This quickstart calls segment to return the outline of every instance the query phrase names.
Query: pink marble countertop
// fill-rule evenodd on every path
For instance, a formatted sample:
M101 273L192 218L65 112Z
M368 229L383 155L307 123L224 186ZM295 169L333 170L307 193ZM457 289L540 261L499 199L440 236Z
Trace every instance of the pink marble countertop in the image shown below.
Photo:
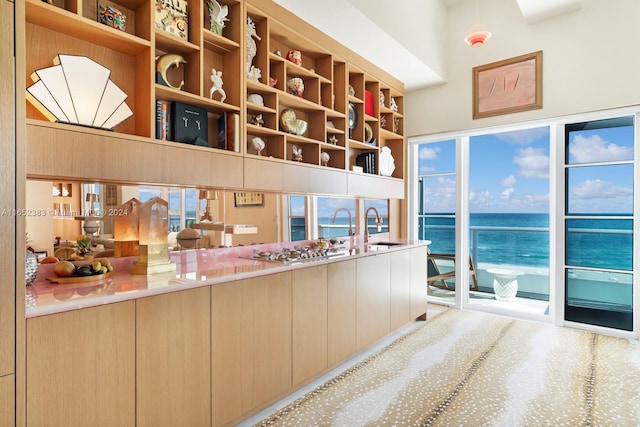
M53 283L46 278L54 277L53 268L54 264L40 264L35 284L26 287L26 318L35 317L140 298L160 294L243 279L352 258L376 254L383 250L393 251L428 244L424 242L409 243L403 242L396 246L378 246L372 241L368 243L355 243L340 249L341 256L288 265L281 263L249 259L255 249L266 251L279 251L283 248L292 248L296 245L307 246L312 242L300 242L236 247L232 248L204 249L171 252L170 257L172 262L176 264L176 272L147 275L130 274L130 267L137 261L137 257L109 258L114 268L112 275L106 279L76 283ZM75 264L82 265L87 261L80 261Z

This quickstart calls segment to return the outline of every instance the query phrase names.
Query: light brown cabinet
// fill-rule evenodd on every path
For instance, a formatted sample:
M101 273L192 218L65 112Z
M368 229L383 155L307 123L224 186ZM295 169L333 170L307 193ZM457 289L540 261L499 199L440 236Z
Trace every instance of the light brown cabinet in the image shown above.
M327 368L327 318L328 314L327 307L327 265L322 265L292 271L292 337L292 385L295 387L316 376Z
M12 212L16 207L16 187L15 183L16 165L15 123L14 116L15 83L9 76L14 76L14 34L13 30L14 2L0 1L0 37L3 41L0 45L0 75L7 78L0 78L0 150L3 154L0 160L0 211ZM16 271L22 273L22 269L16 270L16 226L17 218L11 215L1 215L0 220L0 234L4 236L12 236L3 240L2 255L0 261L0 377L15 373L16 297L16 286L24 286L24 280L16 280ZM20 254L17 259L24 259L24 255Z
M212 332L212 403L213 425L217 426L229 423L285 394L291 387L291 361L292 346L291 337L292 325L291 272L286 272L212 286L211 304L212 310L211 324Z
M15 425L15 374L0 377L0 426L10 426Z
M416 319L420 318L425 319L427 306L426 302L427 288L427 246L419 246L410 249L411 261L411 300L410 315L411 319Z
M280 273L147 297L130 301L27 319L27 425L136 425L140 426L187 425L223 425L236 422L272 403L426 312L424 278L411 276L424 272L426 248L418 247L312 266ZM0 393L12 393L13 375L0 377Z
M27 426L49 425L56 426L135 426L136 401L135 390L136 347L135 336L135 300L119 303L27 319L27 362L26 395Z
M411 268L411 250L404 250L402 251L395 251L390 253L390 291L391 295L390 314L390 328L392 331L397 329L413 320L411 316L411 305L412 301L411 290L412 283Z
M371 345L391 332L390 318L391 314L390 253L383 253L357 259L357 292L356 325L357 349L361 350Z
M327 272L328 300L327 304L328 316L328 364L331 368L356 353L356 260L348 260L328 264Z
M211 426L211 299L210 295L211 287L200 288L155 296L136 300L136 425L153 427L170 426Z

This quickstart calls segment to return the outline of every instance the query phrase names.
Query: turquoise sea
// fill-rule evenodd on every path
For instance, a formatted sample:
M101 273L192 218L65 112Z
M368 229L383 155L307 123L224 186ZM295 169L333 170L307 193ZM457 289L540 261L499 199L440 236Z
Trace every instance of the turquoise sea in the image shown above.
M549 267L549 214L479 213L470 215L470 252L476 262L517 265L536 267ZM577 267L590 267L632 270L632 246L633 236L632 219L606 218L567 219L566 264ZM430 251L438 253L455 253L454 218L439 216L422 217L419 227L421 239L432 240Z

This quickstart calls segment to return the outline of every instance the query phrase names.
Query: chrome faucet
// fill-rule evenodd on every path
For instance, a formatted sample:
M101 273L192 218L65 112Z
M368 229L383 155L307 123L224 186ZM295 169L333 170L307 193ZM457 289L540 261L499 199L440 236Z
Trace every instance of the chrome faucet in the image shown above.
M353 228L352 217L351 212L346 208L339 208L335 211L332 222L335 223L338 212L342 211L346 211L348 215L349 219L349 226L348 235L350 236L354 236L355 234L353 230L351 229Z
M364 242L367 243L369 239L369 234L368 230L369 228L368 221L368 217L369 211L373 210L375 214L375 224L377 228L378 232L380 232L382 227L382 222L379 213L375 207L371 206L365 212L365 225Z

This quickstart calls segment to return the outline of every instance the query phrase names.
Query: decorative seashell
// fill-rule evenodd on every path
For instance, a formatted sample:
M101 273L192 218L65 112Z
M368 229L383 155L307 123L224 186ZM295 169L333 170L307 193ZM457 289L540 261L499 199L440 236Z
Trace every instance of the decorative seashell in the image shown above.
M305 121L300 119L296 119L293 123L291 127L293 133L299 136L303 136L306 132L308 127L308 122Z
M284 130L291 133L301 136L307 131L308 124L306 121L296 118L296 115L294 111L290 109L284 109L281 114L281 125Z
M261 94L251 94L247 96L247 101L260 106L264 106L264 100Z
M297 96L302 97L305 88L303 79L299 77L295 77L290 79L287 81L287 88L288 92L292 94Z
M125 102L127 95L116 85L109 78L111 71L87 57L62 54L58 54L54 59L54 66L35 71L31 76L34 83L27 88L27 99L50 120L108 129L112 128L133 115L132 111Z
M258 137L253 137L251 141L252 141L253 147L255 148L257 155L261 156L261 151L265 148L266 144L264 140L262 138Z
M380 163L379 168L380 174L384 176L391 176L395 168L395 162L391 152L390 148L386 146L383 146L379 158Z
M321 161L324 166L328 166L327 165L330 159L330 155L327 152L323 151L321 153Z

